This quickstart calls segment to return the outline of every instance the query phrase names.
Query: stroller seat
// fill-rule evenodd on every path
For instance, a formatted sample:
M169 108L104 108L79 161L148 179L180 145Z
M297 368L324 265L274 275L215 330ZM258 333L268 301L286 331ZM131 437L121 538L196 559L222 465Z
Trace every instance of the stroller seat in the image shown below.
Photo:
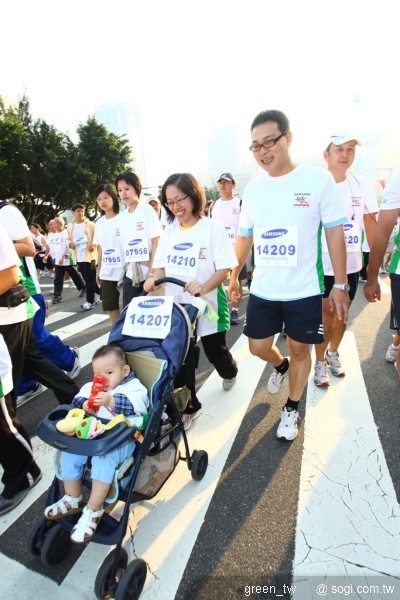
M184 308L173 303L171 329L164 339L153 339L132 337L122 334L122 324L125 317L122 313L112 329L108 343L117 344L124 349L128 363L147 390L150 402L148 419L142 431L121 421L94 439L85 440L69 436L57 430L56 423L65 418L70 409L70 405L60 405L43 418L37 428L37 436L55 449L89 457L108 453L130 439L135 439L135 449L131 456L117 469L112 492L109 496L110 510L105 511L97 526L92 542L115 547L106 557L98 569L94 586L95 596L99 599L136 600L140 595L146 579L147 565L143 559L136 558L128 564L128 554L123 545L133 504L154 497L174 470L179 461L185 462L193 480L200 481L205 475L208 464L208 456L206 450L190 450L180 411L185 399L174 400L174 379L182 364L188 350L191 331L191 322ZM29 551L40 558L45 566L50 568L62 561L67 555L71 546L70 533L79 518L76 514L56 520L47 520L43 515L32 527L27 543ZM62 496L59 478L55 476L47 494L46 506L57 502ZM119 501L124 503L122 514L113 511L113 503ZM84 478L84 487L90 488L92 480ZM178 442L181 438L183 443L182 456L178 448Z

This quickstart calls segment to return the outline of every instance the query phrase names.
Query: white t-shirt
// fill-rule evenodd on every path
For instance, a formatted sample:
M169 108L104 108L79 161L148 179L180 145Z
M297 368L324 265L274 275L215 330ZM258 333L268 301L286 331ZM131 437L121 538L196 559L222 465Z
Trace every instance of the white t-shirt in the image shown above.
M226 268L231 269L237 265L237 260L231 243L223 226L218 221L203 217L193 227L186 229L181 229L179 222L175 221L164 229L158 244L152 268L164 268L166 276L174 277L183 281L197 280L200 284L210 278L217 270ZM209 302L220 318L216 323L210 323L206 317L201 317L198 322L198 335L203 336L209 335L218 331L225 331L229 329L229 314L227 297L224 289L222 284L202 297ZM192 303L193 297L188 292L183 292L183 288L177 285L168 283L165 289L166 295L172 295L178 303Z
M66 266L74 264L71 255L68 242L67 230L65 229L60 232L54 233L50 233L48 237L48 243L50 247L50 253L54 260L57 266ZM63 261L60 265L60 259L63 259Z
M400 209L400 169L392 177L389 181L384 191L383 197L380 206L380 210L387 210ZM400 253L397 249L400 245L400 234L396 233L394 241L395 245L390 263L390 273L400 275Z
M128 278L132 278L132 262L144 262L149 261L152 248L152 239L160 237L163 230L155 211L151 206L143 202L138 202L135 210L131 213L126 210L121 214L121 228L124 251L124 261L128 266L126 274ZM148 267L142 266L143 280L148 272Z
M238 234L245 237L253 236L255 265L251 289L251 293L259 297L270 300L293 300L314 296L323 292L322 235L322 226L327 228L344 224L346 220L344 208L335 182L331 174L325 169L304 164L299 164L289 173L279 177L270 177L267 173L263 173L248 183L244 191L239 224Z
M31 236L31 233L29 229L25 218L18 208L11 205L7 205L0 209L0 224L4 227L12 241L16 241ZM30 294L37 294L41 293L40 285L37 276L37 271L35 266L33 257L24 257L31 281L26 286ZM17 264L20 265L20 258Z
M362 265L362 245L363 237L366 238L364 230L364 214L368 215L375 220L374 214L379 211L377 200L371 185L367 180L347 174L345 180L336 184L340 193L346 213L346 222L344 226L347 254L347 274L360 272ZM324 271L325 275L333 275L333 269L329 254L327 250L326 241L324 232L323 249L323 257Z
M240 210L241 202L239 198L236 197L229 200L218 199L214 205L211 213L211 217L221 223L225 228L232 243L234 244L236 239L237 230L239 222Z
M380 210L385 210L400 209L400 169L392 176L384 190L382 200L380 206Z
M37 243L36 244L41 247L41 250L38 251L38 255L40 256L44 256L45 254L45 248L43 244L43 241L47 239L40 233L36 236L35 237L32 233L33 240Z
M105 215L96 221L93 243L101 247L102 260L99 272L99 279L109 281L118 281L122 275L123 265L123 246L121 228L121 213L111 218L106 218Z
M88 244L88 239L85 220L81 223L73 222L72 229L72 239L75 246L75 253L77 262L85 262L86 255L86 251Z
M23 303L16 307L11 308L5 307L0 307L0 325L7 325L21 322L33 317L38 307L36 303L29 297L28 301ZM0 271L7 269L14 266L19 267L20 260L14 247L14 245L5 228L0 224ZM4 210L4 207L0 212ZM16 239L22 239L21 237Z

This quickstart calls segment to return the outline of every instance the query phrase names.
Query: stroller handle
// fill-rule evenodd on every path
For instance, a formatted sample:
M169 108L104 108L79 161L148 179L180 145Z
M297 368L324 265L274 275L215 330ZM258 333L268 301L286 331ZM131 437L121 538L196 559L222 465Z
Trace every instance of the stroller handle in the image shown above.
M170 283L178 285L182 287L184 287L185 286L187 282L178 279L173 277L162 277L154 281L154 283L156 286L160 285L164 283Z
M170 283L178 285L182 287L184 287L185 286L187 282L173 277L162 277L154 281L154 285L156 286L160 285L164 283ZM147 291L143 291L141 295L147 295ZM199 294L195 294L195 298L199 296Z

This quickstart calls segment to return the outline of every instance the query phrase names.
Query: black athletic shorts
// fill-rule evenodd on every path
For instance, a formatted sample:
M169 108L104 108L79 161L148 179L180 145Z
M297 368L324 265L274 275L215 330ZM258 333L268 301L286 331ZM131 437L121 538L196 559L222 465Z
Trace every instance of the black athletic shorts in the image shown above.
M356 273L347 274L348 284L350 285L350 289L349 296L351 301L354 300L358 285L360 273L356 271ZM334 276L328 275L324 275L324 281L325 291L323 297L328 298L333 286L334 282Z
M390 324L390 329L398 331L400 328L400 275L394 274L390 274L391 290L391 297Z
M318 344L323 342L322 295L296 300L280 301L265 300L250 293L249 297L243 331L246 336L253 339L265 339L281 332L284 324L286 334L295 341L308 344Z

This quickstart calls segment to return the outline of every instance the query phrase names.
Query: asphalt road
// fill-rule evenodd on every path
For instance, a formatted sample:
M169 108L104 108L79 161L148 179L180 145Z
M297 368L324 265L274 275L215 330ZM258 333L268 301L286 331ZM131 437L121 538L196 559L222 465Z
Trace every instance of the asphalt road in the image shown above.
M143 597L155 600L232 600L237 598L314 597L288 591L298 567L296 552L300 546L297 536L301 514L305 511L302 477L309 440L305 427L313 390L311 385L305 390L300 412L302 419L298 437L293 443L283 443L276 439L275 431L287 393L286 387L275 397L266 392L266 383L272 369L271 365L260 365L243 358L247 343L241 338L243 317L247 301L246 295L241 304L241 324L232 327L227 336L228 347L237 347L239 368L238 383L231 392L222 394L214 373L202 352L197 377L204 412L189 432L189 443L207 442L211 458L203 487L187 489L186 472L173 473L160 499L135 511L140 521L135 536L140 538L141 520L155 519L154 530L161 539L150 559L150 541L142 542L149 571ZM398 447L400 386L396 370L383 359L392 336L388 328L390 295L384 282L382 302L367 304L360 287L352 307L343 353L349 364L345 402L352 404L351 423L364 428L365 398L371 413L371 422L378 441L372 443L383 452L396 506L400 490ZM109 549L93 544L86 549L74 547L65 560L50 571L37 558L26 551L27 531L42 512L46 498L46 487L41 487L37 493L30 492L16 516L11 513L0 525L0 549L4 556L3 577L8 594L18 591L17 598L29 598L33 588L40 599L56 592L61 600L72 582L80 581L83 565L93 562L93 572L87 575L90 583L74 590L75 598L95 597L90 590L98 565ZM79 306L81 302L75 289L64 290L64 302L51 308L49 329L65 335L67 344L80 347L84 365L76 381L81 385L91 379L90 354L109 332L109 325L99 306L89 312L81 312ZM48 390L19 409L19 415L33 439L39 420L58 403ZM392 560L385 568L377 568L375 575L397 579L400 575L398 550L389 548L388 553ZM350 561L341 557L343 567L310 573L319 576L353 574L356 578L361 572L349 568ZM320 406L333 404L340 387L334 384L319 396ZM326 507L326 520L330 519L331 495L328 491L320 502ZM373 567L358 556L358 564L369 574ZM332 419L332 428L337 427L335 418L323 416L320 431L325 431L326 419ZM280 335L277 344L285 355L287 341ZM157 521L157 512L166 511L166 521ZM48 474L51 479L51 461L43 458ZM343 544L348 543L346 525L343 521ZM361 375L350 382L355 365ZM172 520L175 525L171 533L165 524ZM318 425L311 435L318 440ZM392 597L400 598L400 585ZM166 556L158 565L157 554ZM321 452L325 441L321 432ZM316 530L326 535L323 526ZM50 288L44 287L45 296Z

